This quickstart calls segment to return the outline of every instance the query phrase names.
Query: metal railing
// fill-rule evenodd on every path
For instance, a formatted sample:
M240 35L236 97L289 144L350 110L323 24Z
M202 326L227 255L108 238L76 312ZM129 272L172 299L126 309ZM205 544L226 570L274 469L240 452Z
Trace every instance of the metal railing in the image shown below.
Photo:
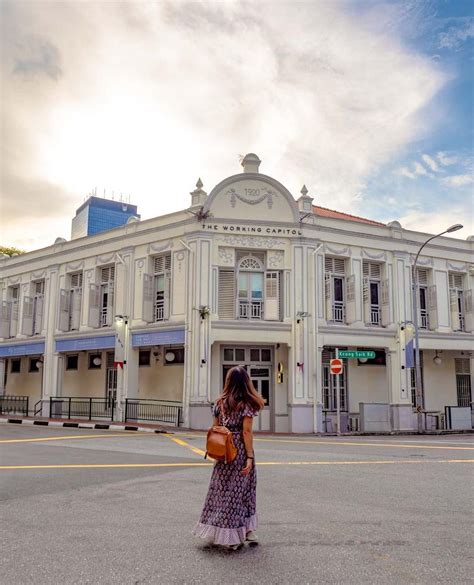
M254 301L250 302L244 301L239 301L239 319L263 319L263 301Z
M155 322L162 321L163 321L165 317L164 308L164 300L158 300L156 301L155 302L155 308L154 306L155 312L154 316L155 318Z
M39 401L35 403L33 413L34 416L38 416L37 415L42 413L42 400L39 400Z
M332 312L333 322L337 322L342 323L344 322L344 303L340 301L334 301L332 309Z
M428 311L425 309L420 309L420 328L423 329L428 329L429 323Z
M104 418L113 420L115 405L116 400L105 398L79 397L50 397L49 414L49 418L64 418L68 419L75 418L86 418L91 421L94 418Z
M380 307L377 305L371 305L370 311L370 315L371 321L370 320L371 325L380 325Z
M156 399L127 399L125 401L125 421L136 420L144 421L169 423L175 426L179 426L182 421L182 404L179 402L156 400Z
M0 414L6 414L21 415L28 416L29 396L0 396Z

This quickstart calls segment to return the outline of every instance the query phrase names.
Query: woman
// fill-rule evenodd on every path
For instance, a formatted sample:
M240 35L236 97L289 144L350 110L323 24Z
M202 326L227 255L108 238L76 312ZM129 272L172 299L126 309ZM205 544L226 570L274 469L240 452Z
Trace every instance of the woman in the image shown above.
M257 526L256 505L256 473L253 446L252 419L264 405L264 401L254 388L246 370L243 366L236 366L228 371L222 393L216 401L213 413L213 424L225 426L233 433L234 444L237 448L237 455L232 463L216 462L213 471L208 492L199 522L195 529L194 534L215 544L222 545L235 549L239 548L244 543L257 544L257 538L254 532Z

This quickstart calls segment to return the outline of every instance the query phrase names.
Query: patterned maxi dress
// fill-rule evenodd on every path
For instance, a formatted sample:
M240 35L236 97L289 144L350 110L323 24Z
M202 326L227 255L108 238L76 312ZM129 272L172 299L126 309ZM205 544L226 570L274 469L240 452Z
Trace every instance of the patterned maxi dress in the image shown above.
M232 545L244 543L247 532L257 529L256 500L256 486L257 480L255 462L248 476L242 476L241 471L246 465L247 454L242 435L243 421L244 416L256 416L255 412L247 406L244 410L234 413L223 420L218 411L213 413L218 419L221 425L225 422L225 426L233 432L234 443L238 451L237 455L232 463L216 462L214 466L208 491L200 519L194 531L195 535L220 545Z

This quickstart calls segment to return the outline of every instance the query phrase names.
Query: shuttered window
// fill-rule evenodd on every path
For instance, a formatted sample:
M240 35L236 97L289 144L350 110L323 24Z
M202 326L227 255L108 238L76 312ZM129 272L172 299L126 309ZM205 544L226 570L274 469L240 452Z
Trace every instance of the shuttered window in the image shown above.
M101 269L101 283L104 284L115 281L115 266L110 266Z
M77 288L82 288L83 282L83 274L82 272L78 272L70 275L71 289Z
M325 272L328 273L340 275L345 275L345 260L341 258L337 258L325 256Z
M364 261L363 264L363 276L368 278L371 280L380 280L381 276L381 265L377 263Z
M236 308L235 273L233 269L220 269L219 274L218 309L219 318L224 319L235 319L236 315Z
M455 273L449 273L449 287L452 289L463 290L463 274Z
M164 273L171 270L171 254L166 254L168 255L158 256L153 259L154 269L154 274Z
M422 269L418 268L417 271L417 279L418 285L423 286L428 286L428 272L426 269Z

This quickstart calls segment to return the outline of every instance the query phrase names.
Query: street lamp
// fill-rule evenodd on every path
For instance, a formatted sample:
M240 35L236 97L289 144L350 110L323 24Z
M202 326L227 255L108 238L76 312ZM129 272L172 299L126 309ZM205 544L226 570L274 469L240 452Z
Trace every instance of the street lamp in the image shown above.
M415 331L415 406L417 414L418 431L420 434L423 430L422 405L421 368L420 360L419 339L418 316L418 289L417 272L416 268L419 255L425 246L432 240L447 233L451 233L462 229L464 225L458 224L454 224L442 232L431 237L423 243L416 255L412 268L412 294L413 320Z

